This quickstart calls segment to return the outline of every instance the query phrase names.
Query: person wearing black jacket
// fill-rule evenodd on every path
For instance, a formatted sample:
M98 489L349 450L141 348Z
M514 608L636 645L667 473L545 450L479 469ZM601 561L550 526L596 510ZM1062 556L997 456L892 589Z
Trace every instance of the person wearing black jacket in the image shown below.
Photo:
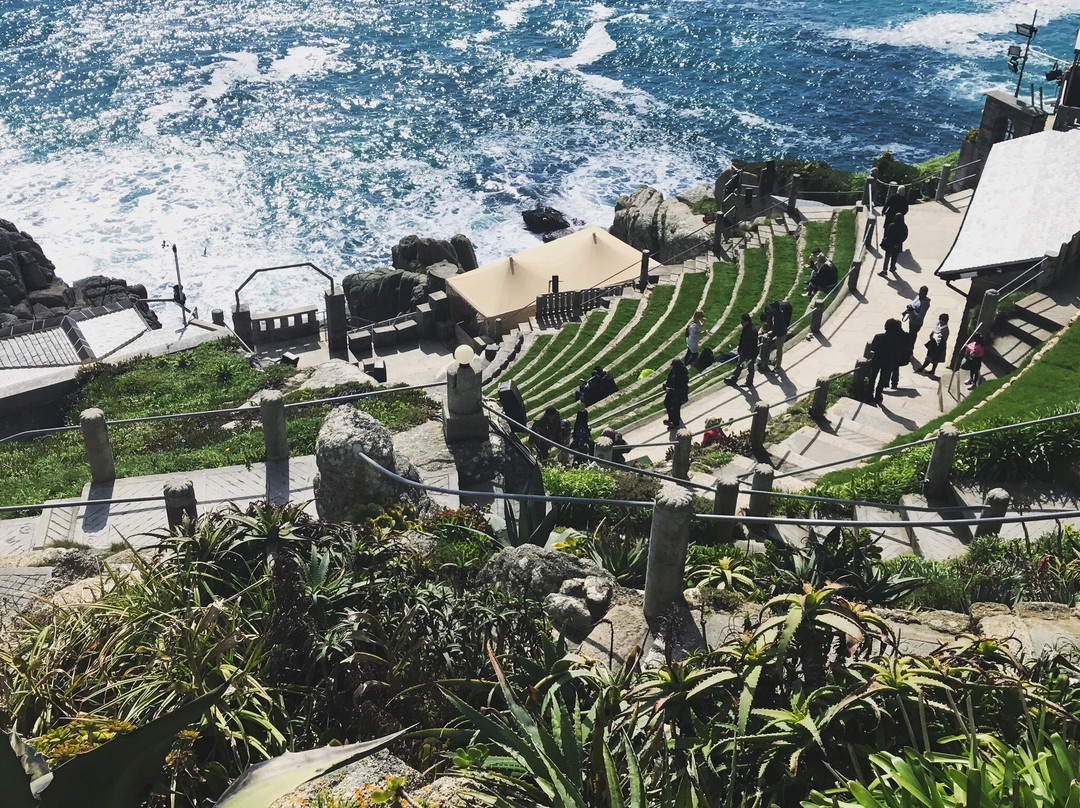
M665 393L664 406L668 416L663 424L676 428L681 424L681 407L688 399L688 391L689 379L687 370L681 358L677 357L672 360L668 375L663 386Z
M869 380L869 388L873 390L874 402L880 404L883 400L883 391L906 346L906 339L901 322L893 317L884 324L884 331L876 335L871 342L871 372Z
M753 387L755 364L758 354L758 332L750 315L745 312L741 317L742 328L737 348L737 363L731 376L725 379L726 383L734 386L738 386L738 378L743 368L748 368L746 386Z
M891 220L886 223L881 241L881 247L884 254L883 268L879 275L885 278L889 270L898 275L896 264L899 255L903 250L903 244L909 233L902 213L896 213Z
M887 223L898 213L905 215L908 213L910 206L907 196L907 188L901 185L894 194L889 195L881 210L882 220Z

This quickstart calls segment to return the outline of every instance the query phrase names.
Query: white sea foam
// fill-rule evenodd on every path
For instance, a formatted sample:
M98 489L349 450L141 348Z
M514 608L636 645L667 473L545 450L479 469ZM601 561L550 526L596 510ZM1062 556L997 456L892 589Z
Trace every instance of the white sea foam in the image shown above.
M227 93L240 81L257 79L259 75L258 54L245 52L243 53L225 53L220 55L224 60L216 65L212 71L207 85L198 91L199 95L208 100L215 100L221 98Z
M495 16L505 28L514 28L524 20L526 12L531 9L541 5L541 0L514 0L501 9L496 11Z

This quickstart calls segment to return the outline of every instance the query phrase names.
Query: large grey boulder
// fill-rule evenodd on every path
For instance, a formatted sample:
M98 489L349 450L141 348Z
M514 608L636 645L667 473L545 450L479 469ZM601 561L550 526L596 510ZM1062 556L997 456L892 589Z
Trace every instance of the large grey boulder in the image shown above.
M591 577L611 579L611 575L594 563L560 551L531 545L523 545L505 549L491 558L479 575L481 582L498 584L515 593L542 600L549 594L559 593L565 582L572 579L585 579Z
M293 808L298 805L308 804L316 805L320 793L350 804L369 805L374 790L385 789L390 779L404 777L406 789L412 794L423 782L424 778L419 772L386 750L381 750L376 753L304 783L296 790L274 801L270 808Z
M415 235L410 235L401 239L398 244L392 247L392 264L394 268L416 272L422 272L425 268L444 261L459 265L458 253L450 241L444 239L422 238Z
M469 239L463 234L458 234L454 235L450 240L452 246L457 257L457 262L463 271L469 271L478 267L478 263L474 247Z
M609 232L637 249L648 249L661 263L675 260L682 261L708 252L712 246L713 225L704 225L702 217L693 213L688 205L676 198L665 199L661 192L648 186L641 186L631 194L620 196L616 204L614 220Z
M1057 603L1043 602L1017 603L1011 610L1001 604L994 604L998 609L987 609L985 604L972 604L973 614L978 614L978 632L989 637L1014 640L1021 657L1032 658L1048 653L1059 652L1074 653L1080 645L1080 609Z
M300 389L329 389L349 385L370 385L374 387L379 386L378 382L355 365L340 359L331 359L314 368L307 379L300 385Z
M873 611L884 620L896 638L899 651L903 654L928 654L962 634L969 632L972 626L972 619L969 615L943 610L910 611L898 609L877 608Z
M426 274L383 267L362 272L352 273L343 279L342 284L351 315L370 321L381 321L408 312L427 300L429 288L429 280Z
M357 505L371 503L382 505L388 502L404 501L410 503L422 516L430 513L435 509L426 492L391 479L363 459L362 454L383 468L409 480L420 482L419 474L411 462L395 450L389 431L370 415L348 406L341 406L333 409L324 421L316 442L316 462L318 470L313 481L316 508L320 518L330 522L339 522Z
M714 183L703 183L676 193L676 198L681 202L691 207L707 199L712 201L714 197Z
M569 641L580 643L588 636L593 626L593 618L585 602L578 597L557 593L550 593L543 599L543 610L554 628L564 634Z

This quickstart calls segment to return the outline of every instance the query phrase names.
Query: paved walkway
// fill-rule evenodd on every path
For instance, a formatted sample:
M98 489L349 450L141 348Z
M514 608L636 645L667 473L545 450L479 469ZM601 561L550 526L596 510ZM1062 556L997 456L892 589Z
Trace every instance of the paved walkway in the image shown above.
M821 333L787 344L780 373L757 373L754 389L721 387L692 398L682 409L683 423L694 433L703 429L707 418L735 419L748 415L758 401L775 404L795 394L812 392L818 379L851 370L863 354L866 343L881 330L888 317L899 318L921 285L928 285L931 305L921 334L928 334L940 313L949 313L953 336L962 318L966 299L934 274L955 239L972 192L968 191L948 197L947 203L928 202L912 206L906 218L910 233L900 260L900 278L878 276L883 257L880 251L872 248L863 263L857 293L849 293L824 323ZM881 411L909 431L940 414L938 380L902 369L898 390L886 392ZM645 444L669 440L674 436L663 423L663 413L624 434L628 444ZM655 447L632 453L658 460L664 456L667 447ZM923 338L916 345L916 358L921 360ZM787 408L785 404L772 407L773 415Z

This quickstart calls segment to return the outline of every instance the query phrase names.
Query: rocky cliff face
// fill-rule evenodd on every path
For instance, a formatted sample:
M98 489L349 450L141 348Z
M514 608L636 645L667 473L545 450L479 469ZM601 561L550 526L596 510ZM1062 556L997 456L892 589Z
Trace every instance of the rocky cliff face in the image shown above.
M142 285L129 286L125 280L94 276L76 281L73 288L57 276L55 265L44 254L43 250L29 234L22 232L11 222L0 219L0 326L11 325L18 322L64 315L74 309L133 299L153 328L160 327L156 316L143 301L148 295Z
M702 217L693 213L688 205L675 197L665 198L661 192L648 186L641 186L631 194L622 196L617 200L611 233L637 249L649 249L653 258L664 263L683 260L707 253L711 248L713 236L713 225L704 225Z

